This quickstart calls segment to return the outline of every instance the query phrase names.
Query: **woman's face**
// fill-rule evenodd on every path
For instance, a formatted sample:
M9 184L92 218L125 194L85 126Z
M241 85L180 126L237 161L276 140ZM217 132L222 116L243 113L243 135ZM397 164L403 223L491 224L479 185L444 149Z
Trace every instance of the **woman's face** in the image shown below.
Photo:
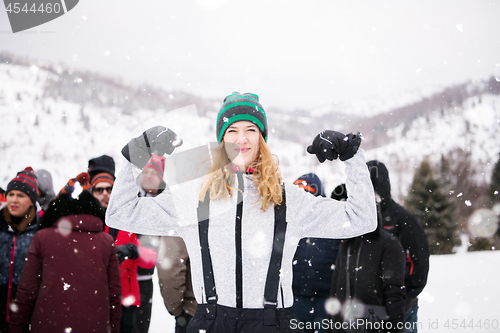
M13 190L8 193L6 198L7 202L7 207L11 215L17 217L21 217L25 215L30 207L32 206L32 202L28 195L21 191L17 190Z
M240 121L230 125L226 131L223 139L227 155L234 165L238 167L240 171L244 171L257 159L259 152L260 135L261 135L259 128L254 124L248 121Z

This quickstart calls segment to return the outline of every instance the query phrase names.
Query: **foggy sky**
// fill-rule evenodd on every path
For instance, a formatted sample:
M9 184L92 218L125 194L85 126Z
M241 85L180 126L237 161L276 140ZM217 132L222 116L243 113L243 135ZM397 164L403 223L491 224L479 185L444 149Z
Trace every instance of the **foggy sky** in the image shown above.
M313 108L338 101L416 89L442 86L495 76L500 78L500 1L337 1L333 0L311 1L237 1L222 0L180 1L81 0L75 8L56 20L23 32L12 34L4 6L0 7L0 50L37 59L63 63L71 67L99 72L137 84L146 82L157 86L221 99L233 91L258 93L263 104L291 108Z

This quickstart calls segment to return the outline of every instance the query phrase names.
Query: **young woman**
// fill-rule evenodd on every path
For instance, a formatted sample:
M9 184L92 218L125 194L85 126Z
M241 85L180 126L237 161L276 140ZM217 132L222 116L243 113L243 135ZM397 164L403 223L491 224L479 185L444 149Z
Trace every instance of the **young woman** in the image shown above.
M37 178L32 168L29 167L24 170L17 173L16 177L8 184L6 194L6 204L0 208L0 313L0 333L7 332L12 313L11 304L15 297L28 250L31 241L35 234L38 224L38 215L36 211L36 204L38 196L37 191Z
M167 235L175 232L184 239L191 260L193 288L198 305L196 313L188 326L188 332L230 332L234 331L263 332L286 332L301 331L293 314L292 275L292 260L300 237L350 238L372 231L376 228L376 214L374 194L362 150L357 151L361 140L360 135L344 135L338 132L326 131L319 134L308 148L308 152L316 155L321 162L338 158L346 162L347 186L351 194L347 202L338 202L320 197L314 197L292 184L283 186L278 166L266 143L268 132L266 116L257 95L234 93L225 98L216 122L216 134L219 145L213 152L212 173L166 190L154 198L139 198L132 164L143 168L152 152L162 155L172 153L179 141L174 132L159 126L148 130L125 146L122 153L129 161L117 179L107 212L106 223L113 227L142 234Z

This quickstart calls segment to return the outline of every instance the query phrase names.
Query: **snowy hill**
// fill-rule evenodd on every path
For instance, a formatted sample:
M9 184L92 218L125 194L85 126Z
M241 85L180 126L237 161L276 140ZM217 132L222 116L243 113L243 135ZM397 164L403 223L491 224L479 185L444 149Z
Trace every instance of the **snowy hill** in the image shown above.
M182 147L187 149L208 140L214 141L214 120L220 102L205 99L182 92L170 92L144 85L135 85L94 73L65 68L61 65L41 64L1 54L0 59L0 186L4 187L16 172L31 164L36 169L45 168L52 173L56 190L62 187L67 180L86 169L88 159L105 153L115 158L118 170L123 160L120 156L120 150L131 137L139 134L150 125L162 124L175 130L185 140L193 136L192 142ZM285 179L290 181L307 172L317 172L323 180L327 193L344 180L343 163L337 162L320 164L311 156L305 152L305 148L319 131L328 128L346 132L361 130L365 139L362 146L366 151L367 159L380 159L390 169L395 198L405 195L415 168L425 156L430 156L431 160L438 161L441 155L457 148L468 152L480 171L477 178L488 182L493 164L497 161L500 150L500 133L499 129L500 105L498 82L471 82L458 87L415 92L402 96L379 96L375 99L342 102L321 109L289 111L271 107L267 109L270 130L269 143L274 153L279 157ZM188 125L182 126L178 121L183 121ZM194 123L198 130L193 131Z

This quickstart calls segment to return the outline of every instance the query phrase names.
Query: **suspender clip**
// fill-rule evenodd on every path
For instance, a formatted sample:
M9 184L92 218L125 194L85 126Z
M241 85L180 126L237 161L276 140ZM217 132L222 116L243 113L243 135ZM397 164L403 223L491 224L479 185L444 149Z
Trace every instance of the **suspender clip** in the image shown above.
M266 308L271 307L276 308L277 306L277 301L275 302L273 302L265 300L264 303L264 307Z

